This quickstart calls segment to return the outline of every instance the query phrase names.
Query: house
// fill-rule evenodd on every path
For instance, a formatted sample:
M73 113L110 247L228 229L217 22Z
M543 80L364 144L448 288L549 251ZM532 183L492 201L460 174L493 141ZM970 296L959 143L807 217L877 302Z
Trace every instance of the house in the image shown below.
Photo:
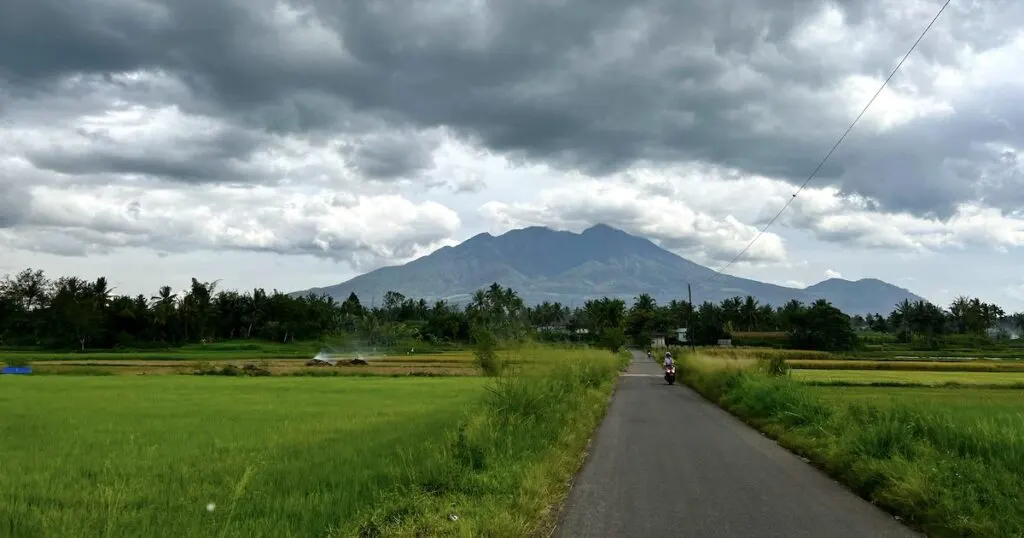
M681 343L687 343L688 341L687 335L688 331L688 328L684 327L682 328L678 328L675 330L677 342L678 341Z
M657 333L652 335L651 344L651 348L661 349L667 347L664 334Z

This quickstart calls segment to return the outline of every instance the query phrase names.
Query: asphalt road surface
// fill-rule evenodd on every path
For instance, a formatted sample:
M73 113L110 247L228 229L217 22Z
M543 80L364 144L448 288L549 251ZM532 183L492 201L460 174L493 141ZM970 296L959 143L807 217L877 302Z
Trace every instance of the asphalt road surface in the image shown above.
M865 501L802 460L684 386L670 386L663 380L661 366L636 352L632 364L622 379L580 474L576 478L554 535L562 537L731 537L795 537L858 538L907 537L918 536L889 515Z

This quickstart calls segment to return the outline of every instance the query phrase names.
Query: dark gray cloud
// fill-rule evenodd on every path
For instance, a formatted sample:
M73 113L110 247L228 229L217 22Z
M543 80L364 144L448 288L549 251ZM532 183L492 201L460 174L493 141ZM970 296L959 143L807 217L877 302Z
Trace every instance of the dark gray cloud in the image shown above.
M297 0L287 4L230 0L129 0L69 3L58 0L9 0L0 5L0 76L22 93L53 87L71 73L103 75L134 70L158 70L176 77L191 93L176 103L190 110L228 115L242 125L278 132L367 128L359 118L372 117L403 132L445 126L454 133L511 156L604 175L641 160L660 162L700 160L802 182L849 120L851 113L835 105L834 84L850 73L884 77L937 8L940 2L780 0L776 2L568 0L554 3L515 0L481 3ZM977 179L1000 155L985 142L1024 146L1020 134L1006 126L1024 118L1013 87L1003 88L977 102L957 103L953 117L917 119L882 134L851 138L819 176L849 191L879 198L884 208L948 216L957 202L980 196L1003 208L1007 199L978 191ZM958 65L966 46L978 53L1008 42L1024 18L1024 4L1007 0L988 0L961 6L955 2L911 59L918 65ZM431 166L431 145L401 134L369 141L349 153L354 165L372 178L388 179L406 176ZM218 178L218 166L139 156L34 156L40 164L60 170L156 171L177 179ZM843 48L799 47L796 37L828 4L841 7L851 31ZM933 85L931 75L906 75L925 91ZM194 160L223 160L226 155L215 150Z
M425 136L415 132L385 131L384 132L368 135L353 143L342 148L342 152L354 168L369 178L384 180L391 180L407 178L434 167L433 153L441 143L439 138Z
M237 129L230 129L216 133L193 133L188 137L138 143L134 140L118 140L100 132L78 132L85 144L73 149L59 143L29 152L24 156L38 168L70 175L112 174L133 174L189 183L234 182L250 182L262 180L244 170L244 164L265 140L249 131Z
M22 185L17 184L11 178L7 178L0 176L0 229L7 228L12 228L24 221L27 216L30 209L32 198L31 193ZM0 168L0 174L5 173Z

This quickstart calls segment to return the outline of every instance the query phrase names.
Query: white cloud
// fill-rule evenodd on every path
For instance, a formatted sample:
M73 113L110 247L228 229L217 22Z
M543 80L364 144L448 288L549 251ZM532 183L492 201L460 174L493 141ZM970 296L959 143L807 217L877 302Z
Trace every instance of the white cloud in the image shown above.
M598 223L605 223L657 241L665 247L706 262L718 262L730 260L757 234L757 229L741 222L731 215L719 217L694 210L683 201L663 194L648 194L636 186L608 181L586 180L568 182L567 186L542 190L537 203L507 203L496 201L486 203L481 209L493 224L496 232L531 225L545 225L577 231ZM768 232L748 250L746 261L763 262L778 262L785 260L785 250L781 237Z
M829 269L824 272L825 279L842 279L843 277L841 273L831 269Z
M0 242L7 247L78 255L129 247L145 247L164 252L188 252L196 249L266 251L284 254L310 254L349 262L359 268L374 267L382 263L409 258L449 243L461 224L457 213L436 202L415 203L398 195L361 195L327 190L308 193L283 187L257 187L199 186L188 188L150 188L119 186L68 189L40 186L32 190L33 200L25 223L16 230L0 230Z

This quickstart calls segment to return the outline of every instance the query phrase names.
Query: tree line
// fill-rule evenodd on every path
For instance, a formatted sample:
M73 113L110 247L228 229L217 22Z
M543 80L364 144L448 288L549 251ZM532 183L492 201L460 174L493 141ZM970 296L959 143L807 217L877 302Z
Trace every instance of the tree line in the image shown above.
M997 306L961 296L946 310L925 301L900 303L889 315L848 316L823 299L808 305L793 300L776 308L749 296L693 305L680 299L659 305L650 294L639 294L630 305L617 298L592 299L577 308L551 301L528 307L515 291L495 283L474 293L467 306L409 297L394 291L385 293L379 305L367 306L353 293L342 302L325 295L294 296L275 290L219 290L216 283L192 279L188 288L178 291L165 285L149 296L116 294L104 276L91 280L70 276L49 279L42 270L28 269L0 280L0 345L64 349L145 348L239 339L256 339L283 342L329 338L385 347L423 344L438 345L509 339L571 340L600 344L612 348L630 345L647 346L653 337L662 336L672 343L679 328L687 328L686 337L697 345L712 345L736 332L786 332L791 347L833 350L851 349L857 345L859 331L888 332L905 341L954 334L984 334L999 323L1024 329L1024 314L1007 315Z
M999 305L964 296L957 296L946 309L924 300L913 302L905 300L897 304L892 312L886 316L875 314L864 317L855 316L851 319L855 327L878 332L895 334L900 342L921 341L934 344L946 335L959 335L989 338L1008 338L1011 330L1024 334L1024 313L1020 312L1011 314L1006 313Z

